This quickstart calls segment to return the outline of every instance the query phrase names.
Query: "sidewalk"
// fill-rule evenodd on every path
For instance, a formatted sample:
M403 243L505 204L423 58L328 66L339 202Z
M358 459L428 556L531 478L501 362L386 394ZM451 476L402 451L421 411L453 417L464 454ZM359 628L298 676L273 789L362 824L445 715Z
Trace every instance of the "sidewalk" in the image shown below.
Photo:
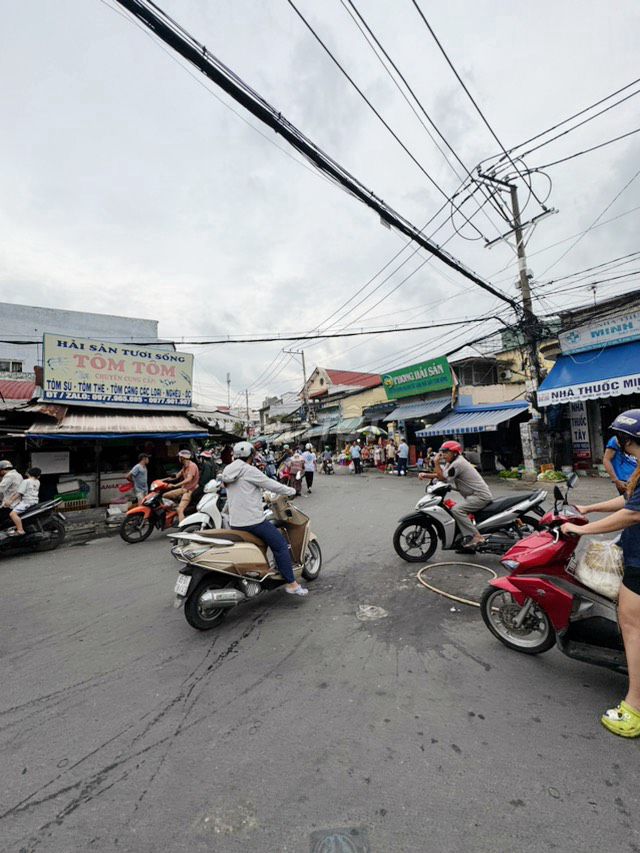
M106 520L107 507L96 507L83 510L65 511L63 503L58 509L65 517L66 536L64 544L75 545L100 537L118 534L119 524L107 525Z

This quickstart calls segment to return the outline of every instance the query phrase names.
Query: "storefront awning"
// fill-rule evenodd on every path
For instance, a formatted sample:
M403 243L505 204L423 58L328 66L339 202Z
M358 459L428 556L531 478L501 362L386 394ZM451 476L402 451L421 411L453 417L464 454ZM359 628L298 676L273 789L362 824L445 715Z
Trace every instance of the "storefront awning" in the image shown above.
M270 439L273 443L282 444L291 442L295 440L302 435L305 431L305 429L298 428L298 429L285 432L279 435L274 439Z
M439 414L451 405L451 397L447 396L428 400L424 400L398 406L384 418L385 422L410 420L432 416Z
M460 407L435 423L424 429L416 432L416 436L421 437L452 435L496 431L499 424L528 411L529 404L525 402L497 404L490 406Z
M333 427L337 426L336 422L326 422L326 423L317 425L308 430L305 434L305 438L316 438L323 437L329 435Z
M349 418L343 419L330 429L330 434L345 435L354 434L357 429L364 423L364 417L357 417L355 418Z
M561 355L538 390L538 405L545 406L579 400L597 399L640 392L640 340L598 350L590 350L570 355Z
M69 413L58 423L34 423L27 432L27 438L62 440L81 439L98 439L105 440L127 438L193 439L209 437L209 433L191 423L186 417L178 415L147 415Z

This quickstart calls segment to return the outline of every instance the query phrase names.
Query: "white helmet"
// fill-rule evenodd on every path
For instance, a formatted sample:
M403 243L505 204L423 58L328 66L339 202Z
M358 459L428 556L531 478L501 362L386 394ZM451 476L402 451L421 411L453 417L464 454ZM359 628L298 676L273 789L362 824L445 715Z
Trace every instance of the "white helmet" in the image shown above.
M308 450L313 450L313 446L311 443L307 443L305 449Z
M254 447L250 442L246 441L240 441L233 446L233 453L236 458L244 459L248 458L252 455L254 451Z
M12 463L8 460L0 460L0 470L5 470L12 469L13 467Z

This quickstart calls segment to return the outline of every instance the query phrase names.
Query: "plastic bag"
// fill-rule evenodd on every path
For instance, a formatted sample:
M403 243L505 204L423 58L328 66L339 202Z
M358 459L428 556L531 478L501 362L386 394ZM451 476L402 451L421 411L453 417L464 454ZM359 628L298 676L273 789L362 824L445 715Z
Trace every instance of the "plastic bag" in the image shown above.
M604 596L613 600L617 599L624 568L622 551L620 547L611 541L591 541L578 560L574 572L577 579L586 586Z

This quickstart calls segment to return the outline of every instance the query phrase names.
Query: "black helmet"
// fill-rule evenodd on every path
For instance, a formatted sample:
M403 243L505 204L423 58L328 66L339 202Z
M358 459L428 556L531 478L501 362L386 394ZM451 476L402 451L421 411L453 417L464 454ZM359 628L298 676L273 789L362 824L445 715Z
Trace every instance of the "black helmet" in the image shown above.
M619 414L609 427L615 434L621 446L621 448L630 437L640 443L640 409L632 409Z

